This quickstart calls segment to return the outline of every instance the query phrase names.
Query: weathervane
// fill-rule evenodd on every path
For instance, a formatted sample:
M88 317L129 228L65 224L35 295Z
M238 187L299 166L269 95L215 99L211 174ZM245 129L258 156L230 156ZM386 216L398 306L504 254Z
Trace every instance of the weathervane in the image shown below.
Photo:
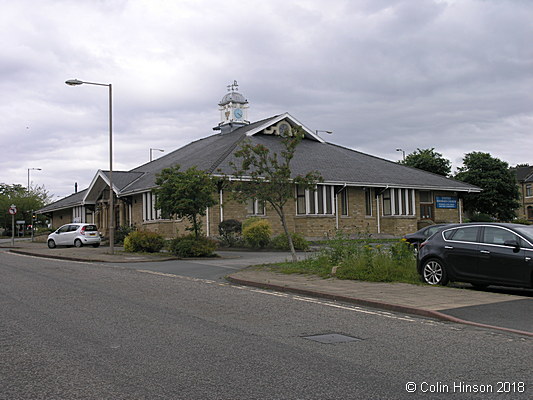
M227 88L228 92L236 92L238 88L238 84L236 80L235 81L234 79L233 84L227 85Z

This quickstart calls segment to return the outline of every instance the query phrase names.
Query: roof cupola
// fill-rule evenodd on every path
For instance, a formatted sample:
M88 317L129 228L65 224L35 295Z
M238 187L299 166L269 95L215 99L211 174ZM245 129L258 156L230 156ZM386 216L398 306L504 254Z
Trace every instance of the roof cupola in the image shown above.
M238 87L238 83L235 79L233 83L227 86L228 93L225 95L219 103L220 117L221 122L219 122L218 126L213 129L215 130L219 130L223 133L227 133L250 123L248 119L248 102L244 96L237 91Z

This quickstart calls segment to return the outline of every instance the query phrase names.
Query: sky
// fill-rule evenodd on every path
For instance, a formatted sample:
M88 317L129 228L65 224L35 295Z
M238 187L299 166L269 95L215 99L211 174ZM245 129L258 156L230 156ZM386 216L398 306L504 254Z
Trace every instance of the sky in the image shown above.
M109 87L91 85L67 86L64 81L72 79L112 85L113 127L113 170L128 170L149 161L150 148L165 150L152 152L155 159L198 139L214 134L213 128L221 121L217 105L235 79L239 85L238 91L249 101L248 119L255 121L287 112L311 130L329 130L332 134L320 133L329 142L394 161L402 159L401 148L407 155L419 149L433 148L452 162L454 170L462 165L463 155L475 151L486 152L512 165L533 163L533 1L527 0L240 0L0 0L0 138L3 150L0 159L0 183L27 185L29 170L31 186L44 186L55 200L73 193L76 182L80 190L89 186L98 169L109 169Z

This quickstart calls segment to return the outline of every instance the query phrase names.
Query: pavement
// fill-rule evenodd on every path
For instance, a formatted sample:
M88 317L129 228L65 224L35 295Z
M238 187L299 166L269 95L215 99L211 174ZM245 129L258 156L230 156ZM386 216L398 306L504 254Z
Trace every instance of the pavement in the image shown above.
M533 291L517 291L520 295L482 290L472 290L461 287L435 287L427 285L416 285L400 283L384 283L320 278L312 275L275 273L267 268L255 267L248 268L236 259L235 264L244 268L226 277L232 283L352 303L364 306L411 314L451 322L465 324L533 337ZM159 254L135 254L124 252L123 247L116 247L113 255L109 253L109 247L91 248L93 247L48 249L45 243L38 243L27 241L15 241L15 246L11 246L11 242L0 242L0 251L3 247L10 252L42 257L79 261L119 263L146 262L178 260L171 255ZM270 257L268 252L257 253L255 258L248 255L244 258L253 264L262 264ZM235 253L220 251L221 262L228 262L228 258L240 258ZM513 314L515 323L506 323L506 316ZM216 262L213 258L210 262Z

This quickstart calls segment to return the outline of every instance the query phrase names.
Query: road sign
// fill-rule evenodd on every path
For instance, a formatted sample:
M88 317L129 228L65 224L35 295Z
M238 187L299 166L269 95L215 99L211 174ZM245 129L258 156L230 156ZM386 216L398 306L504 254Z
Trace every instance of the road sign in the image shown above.
M10 215L16 215L17 213L17 209L15 205L11 205L11 206L8 211Z

